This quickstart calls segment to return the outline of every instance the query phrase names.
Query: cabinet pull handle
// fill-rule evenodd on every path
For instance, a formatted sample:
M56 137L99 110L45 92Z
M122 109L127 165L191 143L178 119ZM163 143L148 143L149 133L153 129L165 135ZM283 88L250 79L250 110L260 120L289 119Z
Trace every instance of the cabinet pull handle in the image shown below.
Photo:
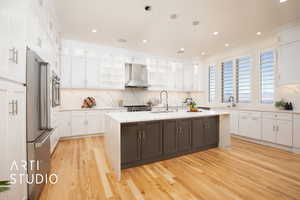
M9 106L11 109L10 110L12 111L9 111L9 114L14 115L14 101L13 99L10 103L9 101Z
M14 59L16 64L18 64L18 50L16 48L14 51Z
M15 114L18 115L18 100L15 100L15 105L16 107Z
M9 48L9 56L8 60L14 62L15 62L15 48L11 48L10 50Z
M144 134L142 134L143 138L143 142L146 138L146 134L144 130L142 133Z

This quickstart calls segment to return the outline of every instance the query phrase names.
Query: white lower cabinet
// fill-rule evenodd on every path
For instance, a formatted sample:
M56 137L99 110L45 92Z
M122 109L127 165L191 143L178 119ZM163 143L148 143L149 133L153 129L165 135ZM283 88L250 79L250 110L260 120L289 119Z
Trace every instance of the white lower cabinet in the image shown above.
M238 134L243 136L255 139L262 139L261 128L261 113L259 112L240 112L239 117L239 129Z
M294 127L293 138L293 147L298 148L300 149L300 114L296 114L298 115L294 115L294 125L293 129Z
M231 133L237 134L238 133L239 125L239 112L237 111L231 111L230 114L231 115L230 122L230 127Z
M291 114L275 113L265 113L263 114L262 133L262 139L266 141L270 142L287 146L292 146L293 142L293 125L292 116Z
M27 186L24 182L24 179L22 179L23 184L20 184L20 174L26 174L26 170L21 167L17 170L16 168L10 169L14 160L18 166L21 166L22 161L26 161L26 88L22 86L3 81L0 81L0 108L1 112L0 119L0 153L1 157L0 168L0 180L10 180L10 174L16 174L16 184L12 184L9 191L3 193L0 199L22 199L26 198L27 194Z
M74 111L73 110L71 119L72 123L72 136L81 135L94 134L103 132L103 123L102 121L104 117L103 116L103 112L101 111L87 111L89 112L83 111Z
M59 117L60 122L59 123L59 129L60 137L70 137L72 134L72 129L71 116L71 112L60 112Z

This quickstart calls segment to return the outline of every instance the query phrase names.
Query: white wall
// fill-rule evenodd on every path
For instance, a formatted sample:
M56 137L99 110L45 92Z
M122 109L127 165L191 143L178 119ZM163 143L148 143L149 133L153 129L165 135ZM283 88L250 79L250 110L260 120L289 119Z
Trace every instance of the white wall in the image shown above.
M202 97L202 99L205 99L205 104L209 104L208 101L208 65L217 65L217 80L216 101L210 104L218 106L222 105L221 100L221 64L223 61L235 59L244 56L251 56L253 60L252 75L252 102L249 104L240 104L237 106L244 107L274 108L274 105L266 104L260 104L260 81L259 60L260 52L266 50L273 49L277 51L278 47L278 40L276 35L270 37L258 40L258 41L241 47L235 48L229 47L227 51L221 54L215 55L210 57L206 59L205 64L205 71L204 69L205 76L204 80L205 88L205 92ZM283 98L287 101L292 101L294 104L295 110L300 110L300 91L299 87L295 86L291 87L275 87L275 101ZM278 75L277 73L276 77L277 79Z
M95 98L97 103L97 107L118 107L118 100L124 100L124 105L139 104L146 104L149 99L156 99L158 100L160 96L160 92L156 91L149 91L142 89L136 89L114 90L100 90L78 89L64 89L61 91L62 99L62 103L61 108L65 109L69 109L80 108L85 98L91 96ZM169 92L169 106L182 106L182 102L185 98L190 96L190 93L180 92Z

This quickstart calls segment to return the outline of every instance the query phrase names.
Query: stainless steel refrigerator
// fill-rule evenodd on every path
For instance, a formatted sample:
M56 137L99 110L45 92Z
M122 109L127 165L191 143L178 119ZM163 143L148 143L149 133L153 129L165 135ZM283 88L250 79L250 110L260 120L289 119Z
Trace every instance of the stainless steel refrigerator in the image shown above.
M45 62L33 51L27 48L26 71L27 105L27 162L27 169L30 182L32 181L32 177L36 179L36 174L41 174L44 178L43 184L36 184L36 180L32 183L28 184L28 196L29 200L37 200L45 182L46 174L48 174L50 170L50 135L52 134L53 130L50 125L51 115L50 90L51 86L50 69L49 64Z

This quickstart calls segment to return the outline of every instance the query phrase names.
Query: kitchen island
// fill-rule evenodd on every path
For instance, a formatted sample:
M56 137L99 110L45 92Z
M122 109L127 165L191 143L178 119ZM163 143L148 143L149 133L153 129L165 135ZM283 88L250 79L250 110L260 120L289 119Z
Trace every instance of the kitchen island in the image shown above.
M170 112L166 113L152 112L133 112L107 113L105 116L105 131L104 142L106 154L118 180L121 180L121 169L123 169L170 158L216 147L223 148L227 148L231 146L230 137L230 116L227 112L206 111L191 113L193 112Z

